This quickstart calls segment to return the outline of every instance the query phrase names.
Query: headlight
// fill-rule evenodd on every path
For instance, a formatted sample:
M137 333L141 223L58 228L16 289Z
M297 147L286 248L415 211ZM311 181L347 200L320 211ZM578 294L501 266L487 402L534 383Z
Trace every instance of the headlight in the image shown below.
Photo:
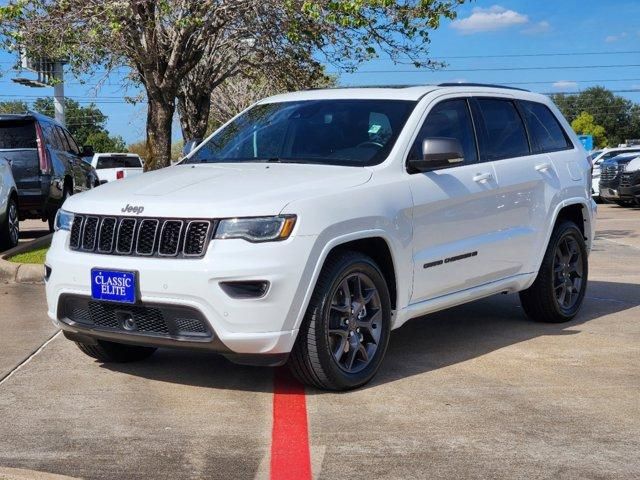
M60 209L57 212L55 219L55 225L54 227L55 231L62 230L70 231L74 218L74 214Z
M215 238L220 239L243 239L252 242L261 242L285 240L290 236L296 221L296 215L286 215L284 216L225 219L220 221L216 231Z

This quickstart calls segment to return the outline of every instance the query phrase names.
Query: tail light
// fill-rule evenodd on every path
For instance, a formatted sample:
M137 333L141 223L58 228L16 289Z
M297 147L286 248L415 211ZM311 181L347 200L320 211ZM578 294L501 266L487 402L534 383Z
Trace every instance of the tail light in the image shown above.
M117 171L116 172L116 178L117 180L124 179L124 172L123 170L119 170Z
M39 166L41 173L47 174L51 172L51 167L50 162L42 129L38 122L35 122L36 134L37 148L39 160Z

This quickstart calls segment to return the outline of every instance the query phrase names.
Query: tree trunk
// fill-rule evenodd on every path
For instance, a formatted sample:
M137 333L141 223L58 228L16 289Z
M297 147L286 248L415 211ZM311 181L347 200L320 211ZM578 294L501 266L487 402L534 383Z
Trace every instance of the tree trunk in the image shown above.
M146 130L147 142L147 157L145 160L145 170L153 170L169 166L171 161L171 138L172 122L175 109L175 103L173 99L169 101L162 95L152 95L148 94L148 109Z
M205 137L207 130L211 104L210 92L197 92L199 93L187 92L181 88L177 97L178 100L177 107L180 118L182 133L185 143L190 140L201 139Z

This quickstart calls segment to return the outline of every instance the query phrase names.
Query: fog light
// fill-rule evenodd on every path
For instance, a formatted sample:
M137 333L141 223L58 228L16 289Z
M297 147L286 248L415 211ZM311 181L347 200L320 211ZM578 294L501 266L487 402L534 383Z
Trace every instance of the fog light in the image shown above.
M220 282L220 285L223 291L232 298L243 299L260 298L265 296L269 288L270 284L268 281L263 281L259 280L257 281L238 281Z

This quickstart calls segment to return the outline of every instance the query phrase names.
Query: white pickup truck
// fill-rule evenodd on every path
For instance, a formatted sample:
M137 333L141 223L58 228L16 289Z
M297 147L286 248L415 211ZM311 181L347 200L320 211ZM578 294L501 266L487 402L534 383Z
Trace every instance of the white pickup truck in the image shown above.
M139 155L128 153L95 153L90 163L97 171L100 183L105 183L139 175L143 173L143 162Z

